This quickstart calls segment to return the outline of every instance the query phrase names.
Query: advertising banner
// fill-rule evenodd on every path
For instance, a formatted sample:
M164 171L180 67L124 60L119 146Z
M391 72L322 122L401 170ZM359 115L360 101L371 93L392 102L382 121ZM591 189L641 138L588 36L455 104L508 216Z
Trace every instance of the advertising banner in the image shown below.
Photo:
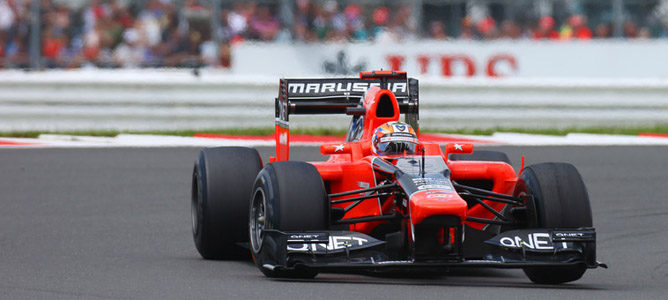
M286 77L354 75L363 70L390 69L407 71L409 75L422 78L503 77L628 78L653 78L668 77L668 41L658 40L637 41L607 40L603 41L499 41L487 42L465 41L448 41L440 42L430 41L396 44L372 43L351 44L347 43L305 44L254 43L244 43L233 47L232 72L236 74Z

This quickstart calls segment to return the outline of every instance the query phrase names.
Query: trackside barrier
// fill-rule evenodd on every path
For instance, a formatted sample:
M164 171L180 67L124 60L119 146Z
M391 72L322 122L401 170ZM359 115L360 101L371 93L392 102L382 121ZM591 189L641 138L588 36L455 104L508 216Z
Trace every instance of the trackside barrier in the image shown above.
M0 71L0 131L35 130L156 130L201 129L240 127L271 127L274 123L274 100L278 91L278 78L259 76L242 76L214 70L91 70L23 72L25 71ZM668 79L489 79L485 78L444 80L440 79L420 78L420 122L422 128L444 129L510 127L559 128L577 126L607 126L618 127L663 124L668 123ZM297 127L323 127L346 128L348 116L295 116L290 125Z

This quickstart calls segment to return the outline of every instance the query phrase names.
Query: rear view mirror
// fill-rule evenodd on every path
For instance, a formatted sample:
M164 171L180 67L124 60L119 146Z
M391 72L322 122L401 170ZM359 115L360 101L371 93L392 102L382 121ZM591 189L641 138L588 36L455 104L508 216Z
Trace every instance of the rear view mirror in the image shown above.
M447 143L445 147L445 155L447 158L448 154L472 154L473 152L473 144L469 143Z
M342 154L349 154L353 151L352 150L349 144L345 143L340 143L342 144L322 144L320 148L320 150L323 155Z

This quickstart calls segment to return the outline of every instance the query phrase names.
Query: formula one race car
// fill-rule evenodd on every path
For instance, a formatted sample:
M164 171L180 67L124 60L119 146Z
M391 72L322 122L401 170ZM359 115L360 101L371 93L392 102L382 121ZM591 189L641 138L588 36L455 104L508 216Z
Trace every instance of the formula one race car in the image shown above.
M202 149L195 164L192 183L192 215L194 241L199 252L205 259L227 259L243 257L250 251L257 266L267 277L312 278L319 272L369 272L398 271L420 268L437 271L460 267L522 268L531 281L538 283L562 283L579 279L588 268L606 267L596 260L595 234L587 191L579 173L572 165L564 163L544 163L521 168L519 177L504 153L492 151L473 151L473 144L451 142L442 149L438 144L419 142L418 80L407 77L405 72L375 71L361 73L360 78L282 79L276 105L276 155L264 167L258 152L253 148L227 147ZM344 143L320 145L320 153L331 156L324 162L289 161L289 118L290 114L352 114L352 120ZM403 113L405 122L398 121Z

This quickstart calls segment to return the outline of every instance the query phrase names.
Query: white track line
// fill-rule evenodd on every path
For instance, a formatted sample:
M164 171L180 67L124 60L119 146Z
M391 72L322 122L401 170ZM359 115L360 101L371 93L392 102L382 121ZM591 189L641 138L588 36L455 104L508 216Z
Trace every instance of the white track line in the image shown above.
M652 137L644 137L625 135L584 134L578 133L572 133L565 136L557 136L539 135L515 133L494 133L493 138L498 142L513 145L526 145L547 146L552 145L556 146L561 145L580 145L584 146L603 145L668 145L668 138Z
M115 137L101 137L43 134L36 138L6 138L0 137L0 148L64 148L87 147L204 147L227 146L273 146L275 141L266 139L250 140L229 139L151 135L121 134ZM576 134L569 134L565 136L556 136L510 133L496 133L490 136L448 135L474 140L486 141L483 145L515 145L538 146L579 145L585 146L606 145L668 145L668 138L656 137L645 137L622 135ZM308 142L310 143L291 143L295 146L317 145L321 143Z

